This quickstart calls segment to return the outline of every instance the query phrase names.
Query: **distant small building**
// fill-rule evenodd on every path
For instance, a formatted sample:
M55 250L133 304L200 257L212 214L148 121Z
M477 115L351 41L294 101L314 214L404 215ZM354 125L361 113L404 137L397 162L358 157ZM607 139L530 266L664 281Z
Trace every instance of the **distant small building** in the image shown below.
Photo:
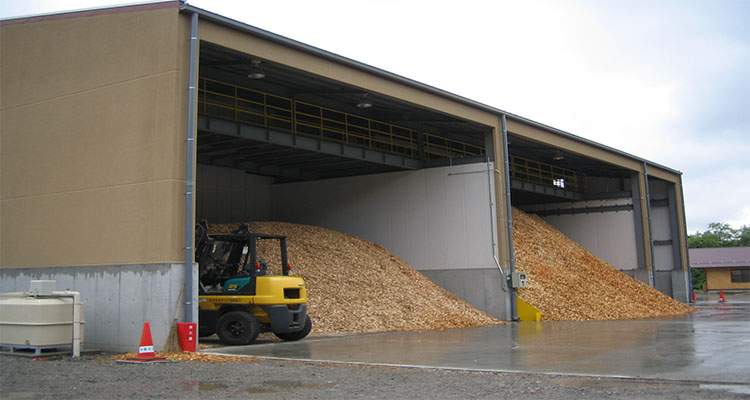
M725 247L721 248L703 248L689 249L690 267L693 268L706 269L707 290L717 290L750 289L750 247Z

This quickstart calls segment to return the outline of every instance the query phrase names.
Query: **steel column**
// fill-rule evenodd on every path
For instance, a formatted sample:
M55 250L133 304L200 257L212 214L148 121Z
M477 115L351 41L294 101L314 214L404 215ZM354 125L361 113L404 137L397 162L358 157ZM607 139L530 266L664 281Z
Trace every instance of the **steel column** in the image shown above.
M636 266L637 270L646 270L645 242L643 222L643 204L641 200L641 189L639 183L639 172L631 172L631 193L634 215L634 228L635 234L637 262Z
M197 287L193 279L194 271L193 265L194 253L193 247L194 243L195 215L194 205L195 193L195 147L197 103L196 95L198 45L198 14L194 12L191 16L190 47L189 54L187 128L186 139L185 216L184 239L185 274L184 293L184 321L189 322L197 322L197 316L194 312L193 301L197 296Z
M491 247L493 258L501 275L503 282L501 286L504 292L508 292L508 286L505 284L508 279L498 259L498 253L499 247L497 242L496 217L497 219L496 201L493 195L493 181L494 171L496 168L494 164L497 160L494 156L494 147L492 142L494 138L492 131L485 135L486 160L487 170L488 192L490 211L490 223Z
M504 160L504 172L506 195L506 211L509 249L509 272L505 284L509 286L510 290L510 297L511 319L518 322L517 310L516 289L511 287L510 278L513 274L515 268L514 261L514 246L512 216L511 191L510 168L508 145L508 138L506 114L501 115L502 131L502 141Z
M682 229L679 229L678 236L678 240L683 257L681 257L683 263L682 267L685 272L686 282L687 286L688 302L692 302L692 295L693 291L692 280L692 273L690 267L689 251L687 250L688 244L688 236L684 200L684 191L682 181L682 175L679 176L680 201L675 203L679 203L681 209L682 223Z
M642 164L646 201L646 208L648 235L648 249L650 257L646 258L647 262L646 266L649 276L649 284L653 287L655 286L654 275L654 271L655 267L654 262L654 247L652 227L651 208L651 203L649 182L649 178L647 170L647 165L644 161Z
M671 241L673 256L673 269L682 269L683 262L681 248L679 238L678 217L676 205L676 184L671 184L667 191L668 199L669 216L670 220Z

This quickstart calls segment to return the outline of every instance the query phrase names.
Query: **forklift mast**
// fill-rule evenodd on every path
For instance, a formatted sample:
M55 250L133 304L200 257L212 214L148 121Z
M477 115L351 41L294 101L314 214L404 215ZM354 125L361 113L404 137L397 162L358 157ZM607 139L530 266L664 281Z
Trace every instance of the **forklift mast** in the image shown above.
M200 289L202 293L208 292L208 287L223 285L228 279L250 277L250 284L249 291L255 292L255 277L266 275L266 263L258 258L258 241L263 240L279 240L282 271L283 276L289 275L291 268L288 260L287 247L287 237L278 235L259 234L252 232L247 224L242 225L232 233L211 235L209 233L207 221L202 219L196 227L196 249L195 258L199 265Z

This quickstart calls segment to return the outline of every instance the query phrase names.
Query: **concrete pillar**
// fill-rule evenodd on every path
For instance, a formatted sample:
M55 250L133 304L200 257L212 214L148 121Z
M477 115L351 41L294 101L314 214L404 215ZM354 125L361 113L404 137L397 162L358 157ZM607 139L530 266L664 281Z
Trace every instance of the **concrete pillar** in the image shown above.
M671 281L672 285L672 297L676 300L686 303L690 303L690 295L691 291L689 275L689 271L681 269L678 269L671 271L672 277Z

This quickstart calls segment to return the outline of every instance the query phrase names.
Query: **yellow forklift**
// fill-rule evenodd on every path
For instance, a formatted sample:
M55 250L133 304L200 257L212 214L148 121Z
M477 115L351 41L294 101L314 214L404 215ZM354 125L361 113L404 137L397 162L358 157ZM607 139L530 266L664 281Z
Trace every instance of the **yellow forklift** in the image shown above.
M199 265L199 336L204 337L216 333L222 343L228 345L243 345L252 343L261 332L270 332L284 341L300 340L308 335L313 324L307 314L307 297L303 278L290 276L291 268L287 254L287 238L283 236L253 233L246 224L233 233L209 235L207 222L203 219L196 227L196 249L195 258ZM258 258L258 244L263 241L277 241L280 249L281 275L269 275L267 262Z

